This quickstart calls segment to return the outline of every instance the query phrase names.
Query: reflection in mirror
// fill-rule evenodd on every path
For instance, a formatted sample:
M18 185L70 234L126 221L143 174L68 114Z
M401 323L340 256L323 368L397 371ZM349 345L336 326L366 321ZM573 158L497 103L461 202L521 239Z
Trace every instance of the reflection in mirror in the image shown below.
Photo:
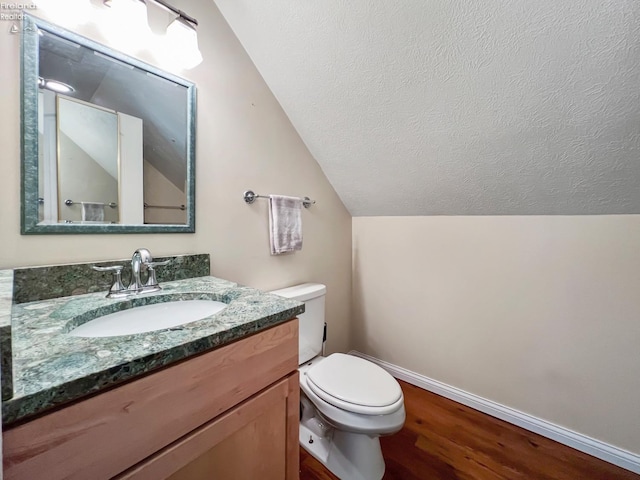
M69 221L118 223L118 180L119 176L118 153L118 118L115 112L58 95L57 102L57 111L58 127L57 134L58 156L58 220Z
M33 17L26 17L23 33L23 233L194 232L194 203L195 85ZM31 126L35 132L37 124L37 135L29 136Z

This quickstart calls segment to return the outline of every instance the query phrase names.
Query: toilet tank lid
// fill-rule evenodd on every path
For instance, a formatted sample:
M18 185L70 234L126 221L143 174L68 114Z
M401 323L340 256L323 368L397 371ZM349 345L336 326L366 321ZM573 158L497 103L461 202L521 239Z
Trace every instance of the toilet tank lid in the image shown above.
M270 293L303 302L309 300L322 296L326 294L326 285L315 283L305 283L299 285L272 291Z

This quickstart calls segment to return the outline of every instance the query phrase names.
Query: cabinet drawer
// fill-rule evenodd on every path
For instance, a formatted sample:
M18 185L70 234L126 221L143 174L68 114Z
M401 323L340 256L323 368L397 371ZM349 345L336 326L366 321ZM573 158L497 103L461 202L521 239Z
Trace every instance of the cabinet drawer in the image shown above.
M107 479L117 475L297 369L298 355L298 322L294 319L239 341L201 355L49 414L4 432L3 439L5 480L46 478L50 480L65 479Z

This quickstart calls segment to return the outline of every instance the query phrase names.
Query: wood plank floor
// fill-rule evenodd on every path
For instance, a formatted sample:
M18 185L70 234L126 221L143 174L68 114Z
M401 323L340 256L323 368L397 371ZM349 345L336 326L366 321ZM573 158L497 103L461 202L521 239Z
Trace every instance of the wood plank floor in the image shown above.
M545 480L640 480L640 476L518 427L401 381L404 394L407 417L404 428L396 435L381 438L382 449L386 464L385 480L522 480L526 479ZM337 479L301 447L300 452L300 480L333 480Z

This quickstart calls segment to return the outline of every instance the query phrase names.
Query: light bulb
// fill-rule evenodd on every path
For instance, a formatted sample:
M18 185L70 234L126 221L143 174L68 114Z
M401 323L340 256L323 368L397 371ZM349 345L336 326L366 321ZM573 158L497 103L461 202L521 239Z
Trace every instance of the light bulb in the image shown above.
M165 38L163 43L165 47L160 55L163 60L180 67L184 69L190 69L196 66L202 62L203 58L198 46L197 32L191 24L179 17L171 23L167 29Z
M60 93L70 93L76 91L72 86L57 80L50 79L46 79L42 77L39 77L37 82L38 88L43 88Z
M138 0L111 0L110 5L98 25L98 27L112 47L125 53L134 54L147 48L152 34L148 23L146 5L142 2Z
M57 92L62 93L70 93L76 91L73 87L69 85L59 81L46 79L44 81L44 88Z

